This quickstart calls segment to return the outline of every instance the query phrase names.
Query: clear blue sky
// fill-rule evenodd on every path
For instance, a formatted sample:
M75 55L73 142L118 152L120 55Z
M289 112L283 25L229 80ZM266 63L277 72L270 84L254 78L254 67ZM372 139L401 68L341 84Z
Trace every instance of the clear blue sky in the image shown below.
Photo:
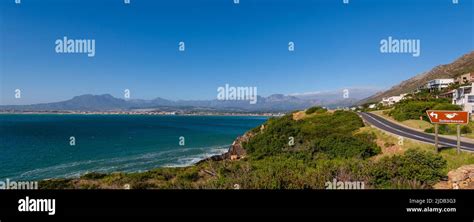
M459 5L453 5L450 0L350 0L350 4L344 5L341 0L240 0L240 4L234 5L232 0L131 0L131 5L125 5L122 0L23 0L19 6L12 0L1 0L0 5L0 65L1 77L0 104L24 104L65 100L77 95L109 93L121 98L124 89L131 89L132 98L149 99L159 97L170 99L212 99L216 97L218 87L227 83L233 86L257 86L259 95L266 96L275 93L286 94L339 89L347 87L367 87L386 88L440 64L448 63L473 50L473 4L471 0L459 0ZM408 54L383 54L379 52L380 40L388 37L421 39L421 57L413 57ZM55 54L55 40L63 37L96 39L96 56L91 58L83 54ZM12 98L16 88L23 90L21 102ZM186 52L178 52L178 44L182 40L186 45ZM295 52L289 52L287 48L289 40L295 42Z

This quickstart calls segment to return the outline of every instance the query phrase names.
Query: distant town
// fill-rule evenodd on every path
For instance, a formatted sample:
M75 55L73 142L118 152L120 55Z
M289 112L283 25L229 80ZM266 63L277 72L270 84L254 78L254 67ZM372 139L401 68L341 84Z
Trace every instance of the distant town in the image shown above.
M96 115L162 115L171 116L175 115L188 116L268 116L272 117L273 116L277 117L282 116L286 113L278 112L274 113L270 112L255 113L239 112L196 112L188 111L190 112L177 111L171 112L167 111L149 110L120 111L73 111L75 110L67 111L20 111L22 112L16 111L5 111L0 111L0 114L73 114Z

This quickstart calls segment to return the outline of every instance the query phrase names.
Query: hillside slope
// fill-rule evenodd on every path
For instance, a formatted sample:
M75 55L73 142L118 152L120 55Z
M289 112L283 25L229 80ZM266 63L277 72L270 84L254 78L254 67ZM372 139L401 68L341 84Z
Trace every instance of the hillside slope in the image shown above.
M383 92L380 92L374 95L360 101L359 100L359 104L375 102L381 101L383 97L393 96L414 91L416 89L426 83L427 81L438 78L454 78L465 73L474 71L474 51L464 55L453 62L449 64L441 65L434 68L427 72L417 75L394 86L388 90Z
M163 167L150 170L145 172L129 173L118 172L112 173L96 172L83 175L79 178L60 178L40 181L39 185L40 189L337 189L328 183L332 181L357 182L360 186L347 187L342 189L429 188L440 180L446 167L446 161L433 151L423 151L416 149L408 149L403 154L380 156L382 149L377 145L378 139L374 133L362 131L364 124L362 120L356 113L342 110L331 112L322 109L311 114L291 113L279 118L271 118L266 123L247 132L246 139L240 141L245 153L238 161L226 158L209 159L192 166L175 168ZM302 117L296 120L294 116Z

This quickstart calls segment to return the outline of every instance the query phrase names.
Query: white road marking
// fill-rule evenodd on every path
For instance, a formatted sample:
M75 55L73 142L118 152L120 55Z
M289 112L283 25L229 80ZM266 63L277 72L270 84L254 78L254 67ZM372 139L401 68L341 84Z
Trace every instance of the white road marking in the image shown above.
M396 131L400 132L405 135L408 135L419 138L426 140L428 140L433 143L434 143L434 140L429 138L424 137L413 134L410 134L406 132L400 130L392 127L376 119L368 114L364 114L379 123L387 127ZM439 144L452 146L455 147L458 145L456 144L454 144L443 142L440 141ZM461 146L461 148L468 149L468 150L470 149L469 147ZM405 136L405 137L410 139L410 137Z

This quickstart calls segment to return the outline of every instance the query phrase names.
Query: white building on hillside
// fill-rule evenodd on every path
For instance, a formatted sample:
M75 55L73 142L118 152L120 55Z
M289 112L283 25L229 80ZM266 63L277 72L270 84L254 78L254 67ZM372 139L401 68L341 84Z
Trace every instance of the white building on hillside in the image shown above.
M444 88L447 88L450 84L454 83L454 79L434 79L429 81L428 81L426 85L426 88L432 90L440 90Z
M463 110L468 112L472 114L474 109L474 90L473 92L474 83L470 83L472 84L469 86L464 86L454 90L452 102L453 104L460 105L463 109Z
M379 103L381 103L385 106L389 106L399 102L400 100L404 99L404 97L408 94L400 94L399 96L395 96L382 98L382 101Z

